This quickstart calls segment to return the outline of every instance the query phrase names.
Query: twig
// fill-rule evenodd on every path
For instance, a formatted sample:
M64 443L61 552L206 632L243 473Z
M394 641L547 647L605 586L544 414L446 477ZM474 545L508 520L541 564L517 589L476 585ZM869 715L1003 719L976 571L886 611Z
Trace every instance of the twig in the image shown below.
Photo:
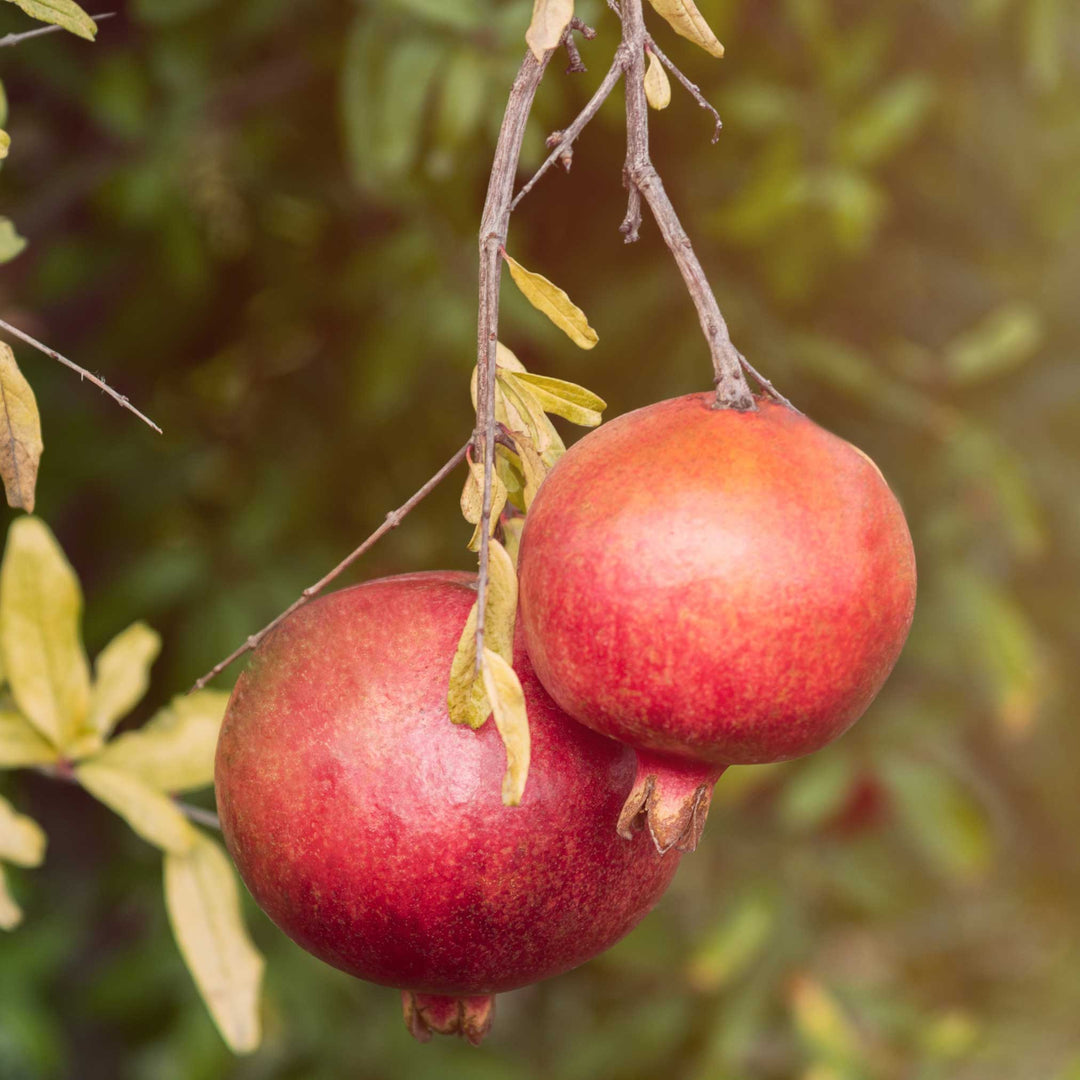
M647 52L653 53L695 99L700 107L711 113L715 123L714 132L710 141L714 144L718 142L723 126L722 120L717 110L704 96L699 87L688 79L685 75L667 56L656 44L651 35L645 34L645 48Z
M162 434L161 428L131 404L128 398L116 392L100 378L60 354L4 320L0 319L0 327L43 353L74 371L100 389L158 433Z
M465 459L471 442L461 447L425 484L397 509L388 514L381 525L360 545L319 581L305 589L297 600L259 631L248 637L244 643L193 684L189 693L202 689L214 678L240 657L257 647L266 636L290 615L317 595L371 548L380 538L393 529Z
M59 31L66 28L58 25L51 25L17 33L10 33L0 38L0 47L13 46L23 41ZM89 17L96 22L114 17L117 12L109 12Z

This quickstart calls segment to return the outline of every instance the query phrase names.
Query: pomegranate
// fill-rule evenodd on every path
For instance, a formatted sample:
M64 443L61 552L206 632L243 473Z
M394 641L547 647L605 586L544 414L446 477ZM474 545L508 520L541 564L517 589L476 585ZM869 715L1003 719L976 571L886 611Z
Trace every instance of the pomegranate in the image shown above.
M455 1031L478 1043L490 1025L494 995L571 969L615 943L649 911L672 879L676 865L658 856L648 841L624 844L613 828L636 772L632 751L573 722L557 708L535 678L520 644L514 663L524 688L531 729L531 769L520 806L507 809L499 795L506 754L492 721L476 732L449 723L446 701L451 660L475 595L475 577L465 573L422 573L374 581L329 595L298 610L261 644L232 694L220 735L215 778L223 835L244 881L263 910L292 939L325 962L363 979L402 989L407 1024L418 1039Z
M911 626L917 579L912 545L902 510L877 468L865 454L788 407L761 400L755 412L716 409L711 394L696 394L662 402L620 417L584 437L555 466L530 507L520 545L520 617L529 654L539 679L560 706L581 723L638 749L638 774L618 826L628 836L644 816L659 850L694 848L700 835L713 785L727 764L783 761L815 751L843 733L866 709L893 668Z

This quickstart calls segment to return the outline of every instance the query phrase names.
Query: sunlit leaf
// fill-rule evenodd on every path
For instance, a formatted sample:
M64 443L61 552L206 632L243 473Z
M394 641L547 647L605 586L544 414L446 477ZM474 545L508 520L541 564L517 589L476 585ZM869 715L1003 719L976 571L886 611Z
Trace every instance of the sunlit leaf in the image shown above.
M89 762L76 767L75 774L81 785L96 798L124 819L139 836L163 850L181 854L189 851L199 835L171 799L132 774L94 762Z
M9 506L33 513L39 463L43 448L40 417L33 391L18 367L13 351L5 342L0 342L0 470Z
M517 387L525 383L545 412L560 416L580 426L595 427L602 423L602 413L607 404L602 398L581 386L559 379L528 373L506 375L505 379Z
M22 910L11 895L8 888L4 867L0 863L0 930L9 931L13 930L22 922L23 916Z
M40 21L58 26L84 39L93 41L97 32L97 26L91 17L72 0L11 0L28 15Z
M723 57L725 50L692 0L649 0L652 6L672 27L677 33L698 45L713 56L719 58Z
M12 221L5 217L0 216L0 265L9 262L21 253L28 246L25 238L18 234Z
M542 60L546 52L557 47L574 12L574 0L534 0L534 8L532 18L524 39L538 61Z
M0 706L0 769L24 767L51 763L57 760L59 752L51 743L44 739L23 715L14 709Z
M510 664L500 655L485 647L484 652L483 679L485 690L492 707L492 714L507 752L507 766L502 785L502 800L506 806L519 806L528 776L530 757L530 735L523 689L517 676Z
M0 796L0 860L24 867L35 867L40 865L44 858L47 840L44 832L38 824L28 816L18 813L4 798Z
M671 88L670 81L663 65L655 53L650 51L648 65L644 78L645 93L649 105L656 110L662 110L668 107L671 101Z
M591 349L598 343L598 336L590 325L582 310L573 303L565 292L540 274L528 270L507 254L503 254L512 278L526 299L561 329L582 349Z
M90 692L89 666L79 637L82 596L77 577L47 526L37 518L21 517L10 525L0 576L0 649L15 703L41 733L63 750L81 730L88 712Z
M234 1052L242 1055L257 1049L262 1035L258 1009L265 961L251 942L242 918L239 891L231 865L219 845L200 833L186 854L167 853L164 862L164 890L169 919L182 956L223 1038Z
M149 669L159 653L161 645L160 636L145 623L136 622L118 635L104 648L95 661L89 718L89 727L102 736L107 736L113 728L144 696L149 684Z
M110 742L93 759L93 763L128 773L161 792L178 793L208 786L212 783L216 743L229 695L218 691L204 690L188 695L178 696L141 728L121 735Z

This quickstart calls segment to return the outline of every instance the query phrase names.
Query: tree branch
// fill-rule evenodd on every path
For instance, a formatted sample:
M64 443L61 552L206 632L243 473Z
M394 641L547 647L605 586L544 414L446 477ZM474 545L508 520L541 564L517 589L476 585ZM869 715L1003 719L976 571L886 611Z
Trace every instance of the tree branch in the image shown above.
M714 120L714 132L710 141L714 144L718 142L723 126L721 118L717 110L704 96L699 87L688 79L685 75L666 55L656 44L651 35L645 34L645 48L647 52L653 53L695 99L700 107L711 113Z
M297 600L270 622L194 683L188 693L203 689L208 683L236 660L257 647L266 636L290 615L317 595L371 548L380 538L393 529L464 460L470 443L465 443L425 484L397 509L388 514L382 524L360 545L319 581L305 589Z

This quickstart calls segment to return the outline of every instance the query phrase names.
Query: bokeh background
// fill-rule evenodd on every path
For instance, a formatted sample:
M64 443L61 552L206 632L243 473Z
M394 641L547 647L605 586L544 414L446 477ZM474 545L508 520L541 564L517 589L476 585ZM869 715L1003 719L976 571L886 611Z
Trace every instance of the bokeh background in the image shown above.
M653 115L654 156L686 221L740 346L806 413L869 451L903 500L916 541L922 587L912 640L885 691L853 733L813 760L731 772L721 781L704 842L655 913L615 950L568 976L501 998L495 1032L480 1050L445 1039L420 1048L405 1033L395 992L359 984L304 955L252 908L249 923L269 959L263 1048L249 1060L230 1057L199 1000L166 928L158 854L80 792L32 775L4 775L3 790L46 825L52 844L43 870L11 875L28 920L0 942L0 1079L163 1080L388 1078L778 1080L1076 1080L1080 1075L1080 664L1080 294L1080 10L1068 0L700 0L729 53L717 63L652 20L657 40L720 107L727 127L714 147L708 116L678 90L668 112ZM164 703L331 567L462 443L472 423L467 383L475 352L475 234L495 132L531 9L528 0L131 0L90 45L59 33L0 51L13 149L0 178L0 207L30 243L0 274L0 314L105 376L164 426L159 438L52 361L16 347L41 404L46 442L38 504L83 577L90 653L135 618L147 618L166 638L144 712ZM689 299L652 226L635 248L622 245L621 101L613 99L576 149L572 174L551 173L514 215L509 250L566 288L590 315L601 345L582 354L506 287L502 336L534 370L584 383L610 401L610 415L709 385L710 367ZM472 563L453 480L374 550L354 577ZM600 35L582 48L590 73L568 78L557 60L542 88L526 144L526 169L600 81L617 41L617 22L602 3L578 1ZM12 5L0 33L31 26Z

